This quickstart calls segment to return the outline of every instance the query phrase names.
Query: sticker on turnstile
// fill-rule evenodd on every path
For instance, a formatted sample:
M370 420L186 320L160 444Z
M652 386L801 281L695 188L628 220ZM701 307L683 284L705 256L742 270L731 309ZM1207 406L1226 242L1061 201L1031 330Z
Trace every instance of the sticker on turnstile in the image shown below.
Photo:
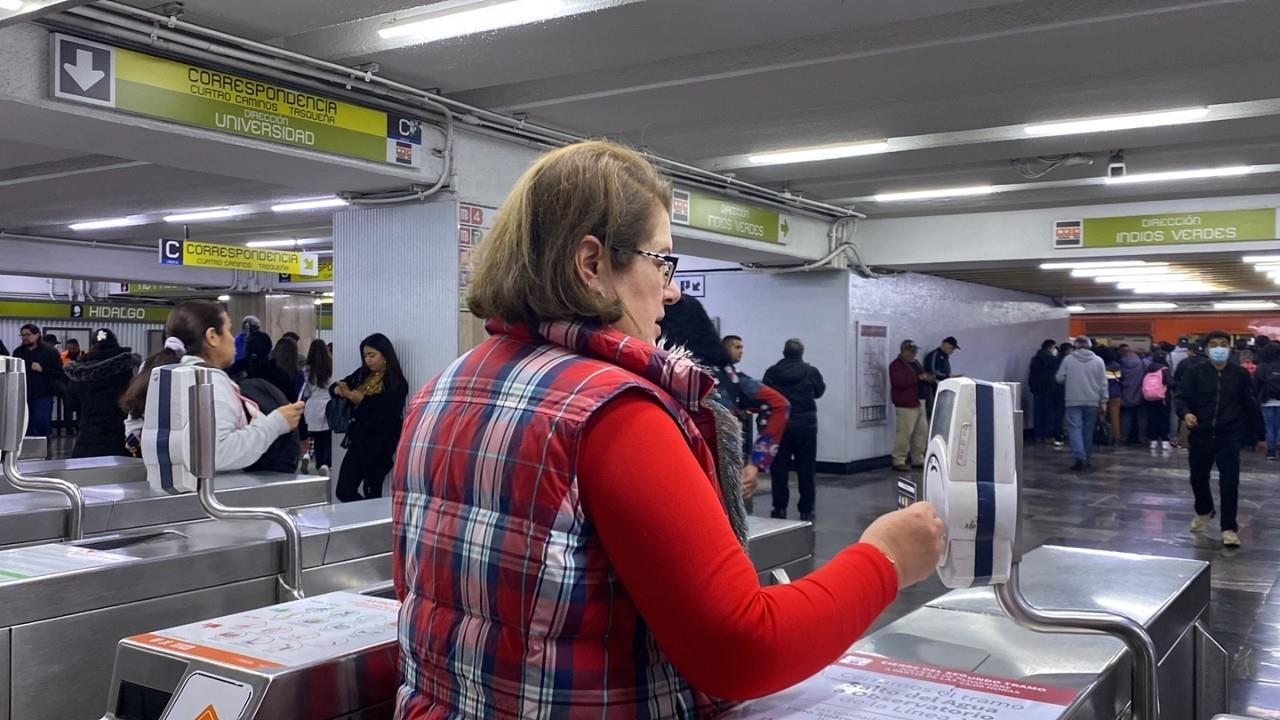
M811 678L785 691L748 703L723 717L729 720L794 720L820 718L827 720L918 720L922 718L975 718L986 720L1057 720L1076 698L1077 690L1053 687L849 652L837 662Z
M131 637L131 641L189 657L196 657L230 666L266 672L308 664L352 652L361 648L396 640L399 601L345 592L337 592Z
M185 678L163 716L161 720L239 720L247 707L252 695L252 688L246 684L214 676L197 670Z
M897 504L900 509L906 508L915 503L919 498L919 487L916 481L907 477L899 477L897 480Z
M30 578L95 568L131 560L128 556L68 545L51 544L25 547L0 551L0 583L12 582Z

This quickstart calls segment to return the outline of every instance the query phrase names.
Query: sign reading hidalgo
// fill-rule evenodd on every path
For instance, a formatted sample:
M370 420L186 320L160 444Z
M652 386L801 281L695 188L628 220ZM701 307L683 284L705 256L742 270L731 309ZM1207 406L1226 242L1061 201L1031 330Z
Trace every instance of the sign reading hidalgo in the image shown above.
M121 322L165 323L171 310L169 306L158 305L154 306L99 303L68 303L45 301L0 301L0 317L28 320L75 320L94 321L99 323L115 321Z
M1174 213L1058 221L1055 225L1055 248L1110 248L1273 240L1277 238L1277 212L1274 208Z
M229 270L243 270L259 272L284 273L315 278L319 271L318 255L312 253L211 243L202 241L161 239L159 243L159 259L161 264Z
M384 163L420 168L423 160L421 127L419 121L254 79L55 33L54 38L53 94L55 98L91 104L293 146Z

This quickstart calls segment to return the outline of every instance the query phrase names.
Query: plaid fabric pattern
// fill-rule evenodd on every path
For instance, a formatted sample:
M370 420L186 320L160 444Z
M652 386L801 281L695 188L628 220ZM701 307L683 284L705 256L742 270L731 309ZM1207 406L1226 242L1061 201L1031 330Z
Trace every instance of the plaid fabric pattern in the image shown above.
M714 382L693 364L613 330L557 321L532 329L490 321L490 338L426 385L411 402L393 472L394 575L402 606L398 630L402 679L395 716L401 720L457 718L559 718L648 719L713 717L731 706L692 689L665 657L611 569L591 521L583 515L575 473L581 431L594 412L624 391L644 391L661 403L679 425L715 488L714 456L692 421Z

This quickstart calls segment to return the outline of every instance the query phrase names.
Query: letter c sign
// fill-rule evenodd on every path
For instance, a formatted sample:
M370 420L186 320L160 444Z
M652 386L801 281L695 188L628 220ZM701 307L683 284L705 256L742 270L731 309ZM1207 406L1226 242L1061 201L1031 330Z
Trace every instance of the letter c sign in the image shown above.
M159 247L160 263L168 265L183 265L184 248L182 240L161 239Z

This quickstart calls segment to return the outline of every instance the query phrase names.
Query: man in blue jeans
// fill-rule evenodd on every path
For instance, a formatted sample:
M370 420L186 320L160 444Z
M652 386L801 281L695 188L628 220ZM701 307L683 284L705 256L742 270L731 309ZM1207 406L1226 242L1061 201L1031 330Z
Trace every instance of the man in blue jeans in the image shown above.
M1055 375L1056 381L1065 387L1065 420L1069 442L1075 462L1069 469L1074 472L1086 472L1092 470L1091 457L1095 424L1109 400L1108 385L1104 362L1091 350L1092 342L1087 336L1080 336L1075 339L1075 351L1063 360Z
M27 384L27 401L29 418L27 436L46 437L51 433L51 421L54 398L57 392L57 384L65 378L62 369L61 357L57 350L44 342L39 328L33 324L25 324L20 328L21 346L14 350L13 357L22 359L26 362Z

